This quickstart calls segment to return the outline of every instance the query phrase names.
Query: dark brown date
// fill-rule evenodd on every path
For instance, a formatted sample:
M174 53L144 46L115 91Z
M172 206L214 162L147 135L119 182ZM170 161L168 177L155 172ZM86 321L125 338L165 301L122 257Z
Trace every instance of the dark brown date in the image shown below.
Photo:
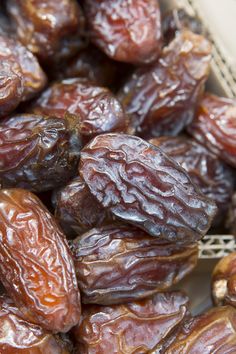
M90 191L105 208L118 218L142 228L153 236L173 242L192 243L202 238L209 228L216 211L215 203L204 196L197 187L193 184L186 171L156 147L138 137L122 134L105 134L96 137L81 151L80 172Z
M231 201L227 217L226 226L226 227L230 232L232 234L235 236L236 236L236 193L234 193Z
M72 244L72 249L77 277L79 287L82 293L82 302L87 303L102 304L106 305L126 302L141 299L166 289L176 283L193 270L196 265L198 256L198 249L197 244L183 247L172 244L162 243L157 239L150 236L141 230L127 226L106 226L99 228L95 228L74 240Z
M107 217L107 214L103 207L100 205L90 192L84 181L80 177L76 177L64 187L59 190L54 194L55 216L57 220L61 226L67 236L76 236L96 226L100 226L104 222Z
M162 293L156 294L153 298L127 304L110 306L90 306L84 307L83 316L83 321L73 329L75 338L78 342L78 353L85 354L100 353L98 354L115 353L124 354L145 353L166 337L178 326L182 323L188 313L188 298L184 295L178 292Z
M18 38L28 49L42 60L45 61L58 61L73 56L83 45L83 41L81 38L84 26L84 18L81 10L76 0L45 0L41 1L37 0L7 0L7 9L10 16Z
M31 112L38 114L52 115L58 117L64 117L67 112L74 115L76 126L81 135L84 139L86 141L99 134L116 131L123 132L127 131L128 120L119 101L115 97L108 89L94 85L93 83L79 79L68 79L54 84L45 91L35 102L30 109Z
M76 170L80 153L80 141L76 132L70 130L67 120L56 118L47 118L42 116L30 115L17 115L3 121L0 125L0 181L3 187L20 187L39 192L52 189L65 183L73 176Z
M64 236L58 227L54 219L36 196L26 190L16 189L0 190L0 232L1 236L0 245L0 278L5 288L27 320L55 333L58 332L66 332L72 327L77 324L80 318L80 294L77 286L76 275L71 253L70 252Z
M161 50L161 26L159 2L155 0L85 0L85 10L91 33L91 40L102 50L109 56L115 60L133 63L149 63L157 59Z
M11 299L6 296L0 296L0 321L1 333L0 350L1 354L68 354L70 353L65 343L64 343L58 338L48 333L38 326L26 321L22 317L22 315Z
M232 354L236 353L236 310L230 306L226 306L224 307L214 308L203 314L186 322L183 326L173 344L162 353L164 354L211 354L215 353L220 354Z
M214 301L216 305L228 304L236 307L236 252L234 252L223 258L218 262L213 271L212 278L212 293Z
M155 138L150 140L150 143L160 147L168 156L172 158L186 170L194 183L199 187L203 194L215 201L218 208L217 216L215 216L214 223L215 226L221 223L222 219L225 219L226 213L229 207L234 187L234 171L220 160L216 156L203 146L198 143L194 140L186 137L163 137L161 138Z
M211 54L211 46L209 41L202 36L194 34L190 31L184 30L164 49L158 62L150 67L137 69L123 87L118 96L131 120L131 124L138 133L146 137L153 137L165 135L171 135L176 136L181 131L191 122L194 116L197 103L203 91L204 85L209 73Z
M195 137L195 138L223 160L234 167L236 167L236 99L223 98L207 93L200 103L196 117L188 129L189 133Z

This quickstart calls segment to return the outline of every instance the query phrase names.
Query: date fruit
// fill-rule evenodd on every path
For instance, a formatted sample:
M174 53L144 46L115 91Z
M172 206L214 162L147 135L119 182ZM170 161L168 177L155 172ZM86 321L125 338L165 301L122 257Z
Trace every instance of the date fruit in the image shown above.
M79 172L86 183L90 191L103 206L116 217L126 222L134 224L153 236L173 242L192 243L202 238L208 230L216 211L215 203L201 194L199 189L193 184L186 171L159 149L138 137L119 133L100 135L93 139L81 152Z
M38 326L26 321L22 317L22 315L11 299L4 295L0 296L0 334L1 332L0 350L1 354L39 354L67 354L71 353L67 349L66 343L64 343L58 338L48 333Z
M85 0L85 11L90 28L91 40L95 44L110 57L116 60L126 62L139 64L148 63L156 60L160 54L162 41L161 38L161 26L159 0Z
M64 187L59 190L54 194L55 216L57 220L67 236L76 236L96 226L100 226L107 219L107 214L103 207L100 205L90 192L84 181L78 176L71 181Z
M218 262L213 271L212 278L212 293L214 301L216 305L228 304L236 307L236 252L234 252L223 258Z
M185 323L174 342L165 350L163 354L211 354L215 353L220 354L232 354L236 353L236 310L230 306L226 306L224 307L214 308L205 313L190 320Z
M171 293L160 293L149 299L121 305L107 306L85 306L83 312L83 319L80 325L77 325L73 330L75 338L78 342L78 353L83 354L88 354L97 353L101 354L114 353L124 354L145 353L166 337L178 326L185 320L188 313L188 298L180 292L173 292Z
M99 134L116 131L121 132L125 132L127 129L128 121L121 105L115 97L107 88L99 87L90 82L79 79L68 79L53 84L36 100L30 109L32 113L50 115L63 118L68 112L74 116L77 128L83 138L86 141Z
M236 236L236 193L234 193L232 199L229 209L227 217L226 226L226 228L230 230L230 233Z
M75 173L79 159L81 143L76 131L71 131L67 120L56 118L49 118L37 115L23 114L25 115L17 115L4 120L0 125L0 181L3 188L14 187L19 187L39 192L50 190L67 182Z
M150 143L160 147L168 156L172 158L186 170L194 183L199 187L203 194L215 201L218 208L218 212L214 220L214 225L218 225L224 219L229 206L234 188L234 171L220 160L216 156L203 146L198 143L194 140L186 137L163 137L161 138L155 138L150 140Z
M179 281L193 270L196 265L198 256L198 249L197 244L186 246L179 246L172 244L162 243L157 239L150 236L141 230L128 226L121 226L107 226L95 228L74 240L71 245L79 287L81 291L83 303L90 303L106 305L126 302L140 299L164 290L168 288Z
M188 128L189 133L197 140L208 148L219 157L230 165L236 168L236 99L224 98L207 93L200 102L197 114L193 122Z
M165 135L171 135L176 136L191 122L194 116L197 104L202 94L205 82L208 76L209 72L211 56L211 46L209 41L200 35L194 34L188 30L184 30L164 49L158 62L151 66L146 68L138 68L128 80L119 93L118 96L124 107L126 112L130 117L132 127L140 134L148 138Z
M0 278L5 288L27 320L55 333L58 332L66 332L72 327L77 324L80 318L80 294L77 286L76 275L72 257L70 252L64 235L58 227L56 222L51 215L36 196L26 190L16 189L0 190L0 233L1 237L0 242Z

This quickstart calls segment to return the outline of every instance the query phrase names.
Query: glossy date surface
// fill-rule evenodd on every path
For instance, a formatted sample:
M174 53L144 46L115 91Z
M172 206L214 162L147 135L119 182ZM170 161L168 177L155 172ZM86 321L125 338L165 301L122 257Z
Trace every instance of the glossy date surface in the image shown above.
M93 139L81 152L79 171L81 176L96 199L112 214L123 221L134 224L153 236L173 242L192 243L202 238L209 228L216 211L214 202L202 195L199 189L193 184L186 171L179 166L175 161L171 159L158 148L138 137L118 133L100 135Z
M64 235L58 227L54 219L36 196L26 190L16 189L0 190L0 233L1 237L0 244L0 278L5 288L27 320L55 333L58 332L66 332L73 326L77 324L80 318L80 294L77 285L75 270L72 257L65 239Z
M160 293L149 299L141 301L121 305L107 306L90 306L84 307L82 323L73 329L75 338L78 342L78 353L85 354L100 353L98 354L115 353L123 354L146 353L160 341L167 337L175 328L181 324L188 314L188 298L180 292L173 292L171 293Z

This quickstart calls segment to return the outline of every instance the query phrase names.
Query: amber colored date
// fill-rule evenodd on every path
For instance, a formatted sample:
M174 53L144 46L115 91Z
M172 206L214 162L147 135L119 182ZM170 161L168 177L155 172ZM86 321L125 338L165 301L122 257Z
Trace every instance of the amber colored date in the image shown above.
M57 220L67 236L76 236L96 226L100 226L107 219L107 214L103 207L100 205L90 192L84 181L79 177L77 177L71 181L64 187L59 190L54 194L55 216Z
M27 320L55 333L58 332L66 332L72 327L77 324L80 318L80 294L77 286L76 275L72 257L64 236L58 227L54 219L36 196L26 190L16 189L0 190L0 231L1 235L0 246L0 278L5 288Z
M87 354L98 353L102 354L111 353L128 354L139 353L146 353L150 350L160 341L169 336L172 331L183 322L188 314L188 298L179 292L173 292L171 293L160 293L149 299L141 301L121 305L105 306L85 306L83 312L83 319L80 325L77 325L73 330L75 338L78 342L78 353L83 354Z
M230 306L226 306L224 307L214 308L205 313L186 322L172 345L163 352L163 354L210 354L214 353L221 354L232 354L236 353L236 310Z
M0 350L1 354L69 354L66 344L62 342L59 338L55 337L44 330L40 327L24 320L21 313L10 298L4 295L0 296L0 323L1 333Z
M211 56L211 46L209 41L202 36L193 33L185 29L164 49L158 62L147 68L140 68L136 70L120 91L118 96L131 120L131 125L141 135L147 137L153 137L165 135L171 135L175 136L187 126L193 119L198 101L202 94L205 82L208 76L209 72Z
M53 84L37 99L30 109L31 112L38 114L52 115L58 117L64 117L67 112L74 115L77 128L84 140L86 141L99 134L116 131L121 132L126 132L128 121L121 105L115 97L107 88L99 87L90 82L79 79L67 79Z
M72 244L72 249L79 288L82 294L82 301L85 303L104 304L104 305L121 303L140 299L166 289L176 283L193 270L196 265L198 256L198 248L196 244L184 247L163 243L147 234L141 230L127 226L121 226L107 226L95 228L74 240Z
M234 167L236 167L236 99L223 98L207 93L204 96L200 103L196 117L188 129L189 133L195 138L223 160Z
M202 195L199 189L193 184L186 171L157 147L137 137L118 133L100 135L93 139L81 152L80 166L79 170L90 191L96 198L109 212L122 220L142 228L148 233L159 238L173 242L192 243L200 239L208 230L216 211L214 202Z
M67 121L58 118L47 118L42 116L25 114L26 115L17 115L3 121L0 125L0 181L4 188L13 187L19 187L28 189L39 192L52 189L65 183L73 176L76 170L79 158L81 143L76 131L71 131Z
M227 217L226 226L228 230L229 228L230 233L236 236L236 193L234 193L232 198L228 213Z
M213 223L217 226L224 219L229 206L234 188L234 171L220 160L212 153L202 145L201 145L194 140L187 137L164 137L160 138L155 138L150 140L150 143L160 147L166 154L180 164L189 174L192 180L200 189L204 195L214 200L218 208L218 211Z
M85 11L90 28L91 36L91 40L102 50L109 56L115 60L133 63L149 63L157 59L161 50L161 27L159 3L157 0L85 0Z

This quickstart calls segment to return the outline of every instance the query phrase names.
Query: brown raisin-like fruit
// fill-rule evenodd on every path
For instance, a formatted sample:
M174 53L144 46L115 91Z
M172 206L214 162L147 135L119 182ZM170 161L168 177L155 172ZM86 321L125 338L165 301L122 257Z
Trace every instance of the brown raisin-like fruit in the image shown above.
M61 226L67 236L75 236L80 234L96 226L100 226L107 218L107 214L104 208L101 206L90 192L84 181L79 177L77 177L71 181L64 187L59 190L54 194L55 216L57 220Z
M52 115L58 117L64 117L68 112L74 116L76 126L82 137L86 141L99 134L116 131L121 132L127 131L127 127L128 121L121 105L115 97L107 88L99 87L90 82L79 79L68 79L53 84L37 99L30 109L31 112L38 114Z
M1 236L0 245L0 278L5 288L27 320L53 332L66 332L72 327L77 324L80 318L80 294L77 286L76 275L72 257L67 245L64 234L59 229L54 219L36 196L26 190L16 189L0 190L0 232Z
M118 96L131 120L131 124L142 136L151 137L166 135L176 135L185 128L185 126L191 122L194 116L197 103L203 91L204 85L209 73L211 54L211 46L209 41L202 36L194 34L188 30L184 30L164 49L158 62L150 67L137 69L123 87L120 91Z
M81 354L88 354L97 353L101 354L114 353L124 354L145 353L166 337L178 326L184 321L188 313L188 298L180 292L174 292L170 293L159 293L150 299L121 305L105 306L90 306L84 307L83 314L83 319L80 325L77 325L73 330L75 338L78 342L78 352Z
M39 192L52 189L65 183L75 174L80 154L80 141L76 132L70 130L67 120L56 118L49 118L37 115L26 115L18 115L4 120L0 125L0 181L3 187L20 187Z
M200 103L196 117L188 129L189 133L195 137L195 138L223 160L234 167L236 167L236 99L224 98L207 93Z
M142 228L152 235L173 242L192 243L202 238L209 228L216 211L215 203L204 196L197 187L193 184L186 171L164 153L160 149L138 137L119 133L99 135L95 138L81 151L80 172L90 191L103 206L114 215L119 218Z
M7 9L10 16L18 38L30 51L39 57L42 61L58 61L72 56L83 46L83 42L81 36L84 26L84 18L81 10L76 0L39 0L7 0Z
M66 343L62 342L59 338L55 337L42 329L42 328L23 319L21 313L10 298L3 294L0 298L0 323L1 333L0 350L1 354L69 354Z
M234 188L234 173L232 169L226 165L207 149L202 145L201 145L194 140L186 137L163 137L161 138L155 138L150 140L150 143L160 147L166 154L180 164L189 174L192 180L200 189L204 195L214 200L218 208L218 212L214 220L214 225L221 223L222 219L224 219L229 206Z
M229 228L230 233L232 233L235 237L236 235L236 193L234 193L231 201L227 217L226 226L228 230Z
M85 10L91 33L91 40L102 50L109 56L115 60L133 63L149 63L158 58L161 50L161 27L159 1L154 0L85 0Z
M150 236L141 230L127 226L121 226L106 226L93 229L73 241L72 248L78 283L80 289L82 293L82 302L87 303L102 304L106 305L126 302L140 299L166 289L176 283L193 270L196 265L198 256L198 249L197 245L183 246L179 246L172 244L162 243L157 239Z
M232 354L236 353L236 310L230 306L226 306L224 307L214 308L203 314L186 322L172 345L163 352L163 354L211 354L215 353L220 354Z

